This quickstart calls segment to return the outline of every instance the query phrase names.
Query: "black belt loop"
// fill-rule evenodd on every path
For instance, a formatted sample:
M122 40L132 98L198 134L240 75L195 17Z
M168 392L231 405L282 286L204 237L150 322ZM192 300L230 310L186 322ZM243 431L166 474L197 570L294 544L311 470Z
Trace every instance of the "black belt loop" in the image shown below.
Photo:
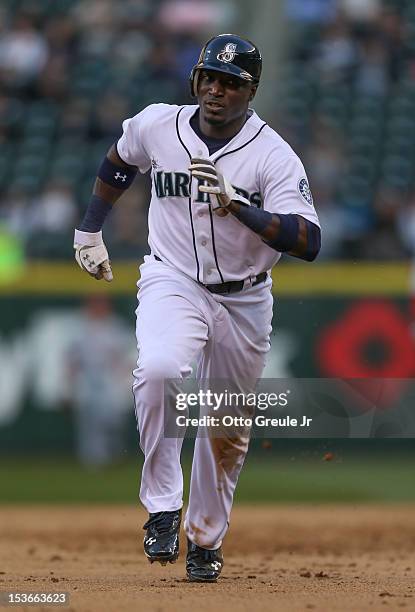
M240 280L238 281L230 281L222 283L216 284L205 284L199 283L205 288L212 293L217 294L223 294L223 295L236 293L242 291L245 284L245 280ZM256 276L255 279L250 286L255 286L262 282L266 280L268 275L266 271ZM162 259L155 254L153 254L156 260L162 262Z

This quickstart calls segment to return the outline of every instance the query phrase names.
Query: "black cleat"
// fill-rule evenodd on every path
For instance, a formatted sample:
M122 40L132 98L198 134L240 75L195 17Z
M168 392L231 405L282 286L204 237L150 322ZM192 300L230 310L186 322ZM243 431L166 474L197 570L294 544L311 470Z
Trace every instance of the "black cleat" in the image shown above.
M210 550L200 547L193 543L188 538L188 549L186 563L186 570L189 581L196 582L216 582L221 572L224 562L221 548L214 550Z
M144 540L144 551L150 563L157 561L164 565L168 562L173 563L176 561L179 555L179 532L180 528L182 511L180 509L176 511L166 511L155 513L150 513L148 521L144 524L143 529L147 530Z

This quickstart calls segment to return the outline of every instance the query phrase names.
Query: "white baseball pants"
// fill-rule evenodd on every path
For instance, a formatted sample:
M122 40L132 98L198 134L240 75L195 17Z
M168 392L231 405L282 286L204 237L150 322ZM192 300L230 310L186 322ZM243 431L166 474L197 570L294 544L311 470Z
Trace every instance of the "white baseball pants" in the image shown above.
M238 381L238 386L246 393L254 390L257 379L261 377L269 344L272 314L271 279L238 293L224 296L213 294L193 280L167 264L147 255L140 269L136 332L139 356L134 375L133 388L141 448L145 457L141 478L140 498L149 513L181 509L183 502L183 479L180 461L182 438L164 438L164 378L181 379L192 375L191 363L197 363L197 379L217 378ZM234 492L248 447L249 435L236 438L197 437L195 442L188 508L184 523L185 532L191 541L204 548L215 549L220 546L228 527Z

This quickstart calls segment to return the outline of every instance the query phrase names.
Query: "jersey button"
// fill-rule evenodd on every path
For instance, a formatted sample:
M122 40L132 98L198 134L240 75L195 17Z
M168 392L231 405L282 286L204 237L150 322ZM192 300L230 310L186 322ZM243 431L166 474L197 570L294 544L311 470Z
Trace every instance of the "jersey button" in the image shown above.
M204 213L203 212L199 212L198 215L199 217L203 217L204 215Z
M207 275L209 275L209 277L212 273L212 270L210 269L208 270L207 271Z
M201 243L202 246L206 246L207 245L207 241L206 240L202 240Z

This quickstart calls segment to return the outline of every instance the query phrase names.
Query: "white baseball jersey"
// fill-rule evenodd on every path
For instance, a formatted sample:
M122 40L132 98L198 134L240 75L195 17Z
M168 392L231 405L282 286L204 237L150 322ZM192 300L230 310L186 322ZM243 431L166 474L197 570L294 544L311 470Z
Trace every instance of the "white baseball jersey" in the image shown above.
M209 204L211 196L199 191L199 181L190 178L189 168L191 157L211 159L236 190L249 199L252 205L262 208L272 213L298 214L319 226L305 170L300 160L289 145L254 112L236 136L221 149L210 156L206 145L193 130L189 122L199 106L193 105L180 106L154 103L123 123L123 134L117 145L118 154L126 163L137 166L143 174L151 168L152 194L149 212L149 244L153 253L196 281L207 284L246 279L272 268L282 255L270 247L256 234L231 215L219 217L213 213Z

